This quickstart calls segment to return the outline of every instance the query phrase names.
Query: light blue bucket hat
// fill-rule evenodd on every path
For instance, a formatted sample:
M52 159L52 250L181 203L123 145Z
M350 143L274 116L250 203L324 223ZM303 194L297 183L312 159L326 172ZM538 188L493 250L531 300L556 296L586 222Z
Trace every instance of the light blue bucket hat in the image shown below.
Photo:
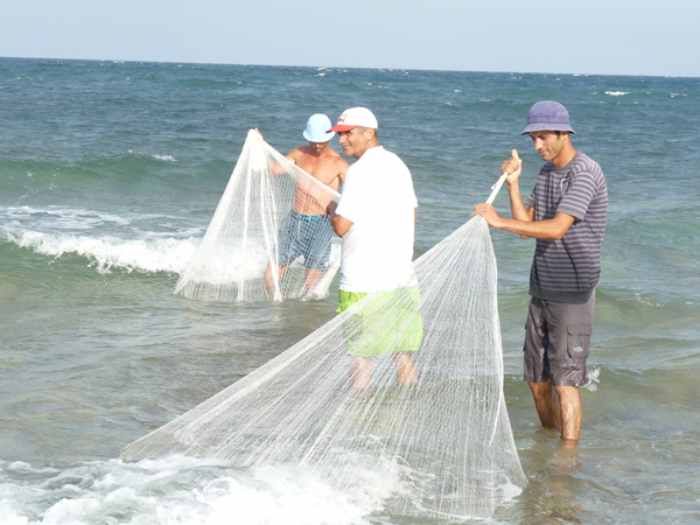
M307 141L317 143L324 143L330 141L335 136L335 132L328 132L332 125L328 116L324 114L318 113L310 116L303 132L303 136Z

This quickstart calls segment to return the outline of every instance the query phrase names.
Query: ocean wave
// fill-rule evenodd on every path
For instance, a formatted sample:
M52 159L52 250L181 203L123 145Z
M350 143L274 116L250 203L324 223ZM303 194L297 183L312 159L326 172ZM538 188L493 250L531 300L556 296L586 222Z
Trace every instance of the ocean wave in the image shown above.
M173 156L169 154L148 154L140 152L135 151L129 148L128 154L135 157L148 158L160 161L167 162L177 162L177 159Z
M105 274L117 269L129 271L181 273L199 245L200 239L192 238L121 239L113 236L97 237L58 233L46 233L29 230L12 232L5 230L4 236L7 241L39 254L57 258L70 254L75 254L89 259L97 272Z
M5 192L22 194L28 191L37 191L41 188L48 189L60 188L65 190L73 188L77 191L86 191L97 187L101 190L112 183L121 181L127 191L137 181L140 189L151 188L155 191L162 183L162 178L167 177L177 182L179 159L166 152L144 153L131 150L118 155L90 156L72 160L59 160L0 159L0 194ZM218 159L208 159L209 166L193 172L204 180L219 178L230 168L230 160Z
M29 524L38 516L45 523L64 525L79 523L230 523L233 515L237 522L253 525L297 523L312 525L370 525L369 515L382 509L391 496L407 494L411 488L399 478L404 468L390 461L377 464L363 462L347 463L347 475L358 481L343 490L312 469L291 465L262 466L243 470L230 468L220 462L172 457L127 464L117 460L91 462L68 467L56 473L35 474L31 483L19 478L0 460L0 479L4 479L0 506L4 524Z
M15 234L27 230L73 234L108 229L112 234L124 231L132 232L138 238L160 238L174 235L180 238L201 236L205 232L201 226L192 226L188 218L167 214L145 213L132 212L125 215L118 215L113 213L83 208L77 208L54 205L50 205L46 207L18 206L0 207L0 233L7 232Z
M171 155L167 154L162 154L164 155L158 154L154 154L150 156L157 160L159 160L167 162L177 162L176 158Z
M630 93L629 92L621 91L604 91L605 95L616 97L623 96L624 96Z
M34 224L48 223L53 227L80 230L87 230L99 225L109 224L123 226L129 224L132 220L114 214L81 208L72 208L56 206L49 206L45 208L40 208L29 206L11 206L0 208L0 217L3 223L12 225L30 221Z

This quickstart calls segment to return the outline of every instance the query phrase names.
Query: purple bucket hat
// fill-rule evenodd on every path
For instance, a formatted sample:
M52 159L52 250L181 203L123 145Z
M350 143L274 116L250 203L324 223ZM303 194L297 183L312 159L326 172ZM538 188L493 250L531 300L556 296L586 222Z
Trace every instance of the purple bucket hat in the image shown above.
M563 105L554 101L541 101L534 104L530 109L528 113L527 125L520 134L526 134L539 131L561 131L575 133L570 123L569 113Z

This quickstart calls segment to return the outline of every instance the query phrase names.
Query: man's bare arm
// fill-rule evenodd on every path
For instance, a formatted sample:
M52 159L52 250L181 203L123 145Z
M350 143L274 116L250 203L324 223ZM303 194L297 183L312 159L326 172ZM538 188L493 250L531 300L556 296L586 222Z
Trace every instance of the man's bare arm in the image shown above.
M271 175L276 176L284 175L289 173L289 169L278 162L270 158L269 165ZM299 153L297 149L293 149L288 152L285 158L289 160L295 164L297 163L298 153Z
M519 221L530 222L534 220L534 208L528 208L524 205L520 191L519 185L516 181L509 186L509 195L511 206L511 212L512 218Z
M331 201L328 206L326 211L330 218L331 225L334 231L337 235L341 237L345 235L351 228L353 226L353 222L342 216L335 213L337 206L337 202Z
M511 153L511 158L504 160L501 165L501 172L508 174L506 180L509 190L509 195L511 206L511 214L514 219L528 222L534 220L534 210L531 208L526 208L523 202L519 185L519 179L522 172L522 161L519 156L517 150L513 149Z
M287 153L286 158L296 164L301 155L301 153L298 148L294 148Z
M345 182L345 178L347 173L348 167L348 163L344 160L339 158L338 163L338 177L341 185Z
M526 237L532 237L545 240L559 240L563 238L575 222L575 218L565 213L559 212L551 219L547 219L539 221L521 221L513 219L504 219L499 228Z
M554 218L539 221L511 219L500 216L490 204L483 203L475 206L475 213L485 218L489 224L495 228L505 230L524 237L531 237L546 240L558 240L564 237L574 223L576 219L572 216L559 211Z
M340 215L334 214L331 219L331 223L334 230L337 235L341 237L345 235L353 226L353 222Z

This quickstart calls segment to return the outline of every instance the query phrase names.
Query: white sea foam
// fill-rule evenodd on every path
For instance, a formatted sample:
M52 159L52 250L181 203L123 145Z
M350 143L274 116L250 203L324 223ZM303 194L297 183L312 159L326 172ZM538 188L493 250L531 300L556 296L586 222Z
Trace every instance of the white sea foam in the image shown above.
M81 208L71 208L51 205L45 208L39 208L28 206L6 207L0 207L0 224L6 229L11 225L28 229L33 229L41 231L80 232L88 230L121 229L128 227L135 231L145 223L154 223L161 226L171 233L176 228L179 237L203 234L204 230L203 226L197 227L183 225L183 217L171 215L151 213L134 213L123 216L111 213ZM156 237L161 236L162 232L147 231L143 232Z
M609 96L619 97L620 96L624 96L628 94L629 94L629 92L621 91L605 91L604 93Z
M592 392L596 392L598 388L598 384L600 383L600 375L601 367L592 367L588 374L588 381L583 387Z
M165 162L177 162L177 159L173 156L169 154L160 154L156 153L152 154L145 153L133 150L134 149L129 149L128 154L133 156L140 157L149 157L153 159Z
M634 294L635 301L643 305L648 306L655 308L662 308L666 306L665 303L661 302L653 295L647 294L643 294L638 292Z
M215 285L223 285L258 278L264 274L268 261L268 256L264 245L257 243L251 243L242 254L240 250L227 246L221 246L209 249L205 260L200 260L187 267L187 277L199 283L207 283Z
M28 518L17 513L16 509L12 507L10 502L0 500L0 516L2 516L4 525L29 525L30 523Z
M129 224L132 220L113 214L81 208L70 208L55 206L49 206L45 208L39 208L28 206L20 206L18 207L8 207L0 208L0 223L9 224L13 223L18 224L49 225L53 228L60 228L78 230L87 230L100 225L114 225L123 226Z
M151 157L157 160L159 160L167 162L177 162L176 158L171 155L167 154L155 154L151 155Z
M146 461L135 464L126 464L116 460L83 464L29 483L6 479L0 490L0 513L3 525L82 525L107 523L152 524L169 524L174 523L220 525L240 522L249 525L317 525L369 525L368 515L382 509L387 499L409 489L400 480L400 472L389 465L354 465L345 473L358 481L348 490L340 491L322 476L305 467L295 466L265 466L243 471L230 469L221 464L184 458L167 458L159 461ZM4 477L0 461L0 477Z
M124 216L87 209L50 206L43 208L27 206L13 207L0 207L0 240L4 240L43 255L57 258L71 253L88 258L91 266L101 273L107 273L115 269L148 272L181 272L200 242L204 229L188 223L181 217L167 215L138 213Z
M72 234L48 233L27 230L16 232L4 231L4 239L40 254L57 258L69 254L75 254L88 258L99 273L108 273L115 269L123 269L129 271L158 272L170 272L179 273L183 270L199 243L199 239L191 238L182 239L170 238L148 239L124 239L108 236L101 237L79 236Z
M42 474L57 473L60 471L52 467L35 468L31 464L21 461L13 461L15 462L8 463L6 467L8 471L23 474Z

